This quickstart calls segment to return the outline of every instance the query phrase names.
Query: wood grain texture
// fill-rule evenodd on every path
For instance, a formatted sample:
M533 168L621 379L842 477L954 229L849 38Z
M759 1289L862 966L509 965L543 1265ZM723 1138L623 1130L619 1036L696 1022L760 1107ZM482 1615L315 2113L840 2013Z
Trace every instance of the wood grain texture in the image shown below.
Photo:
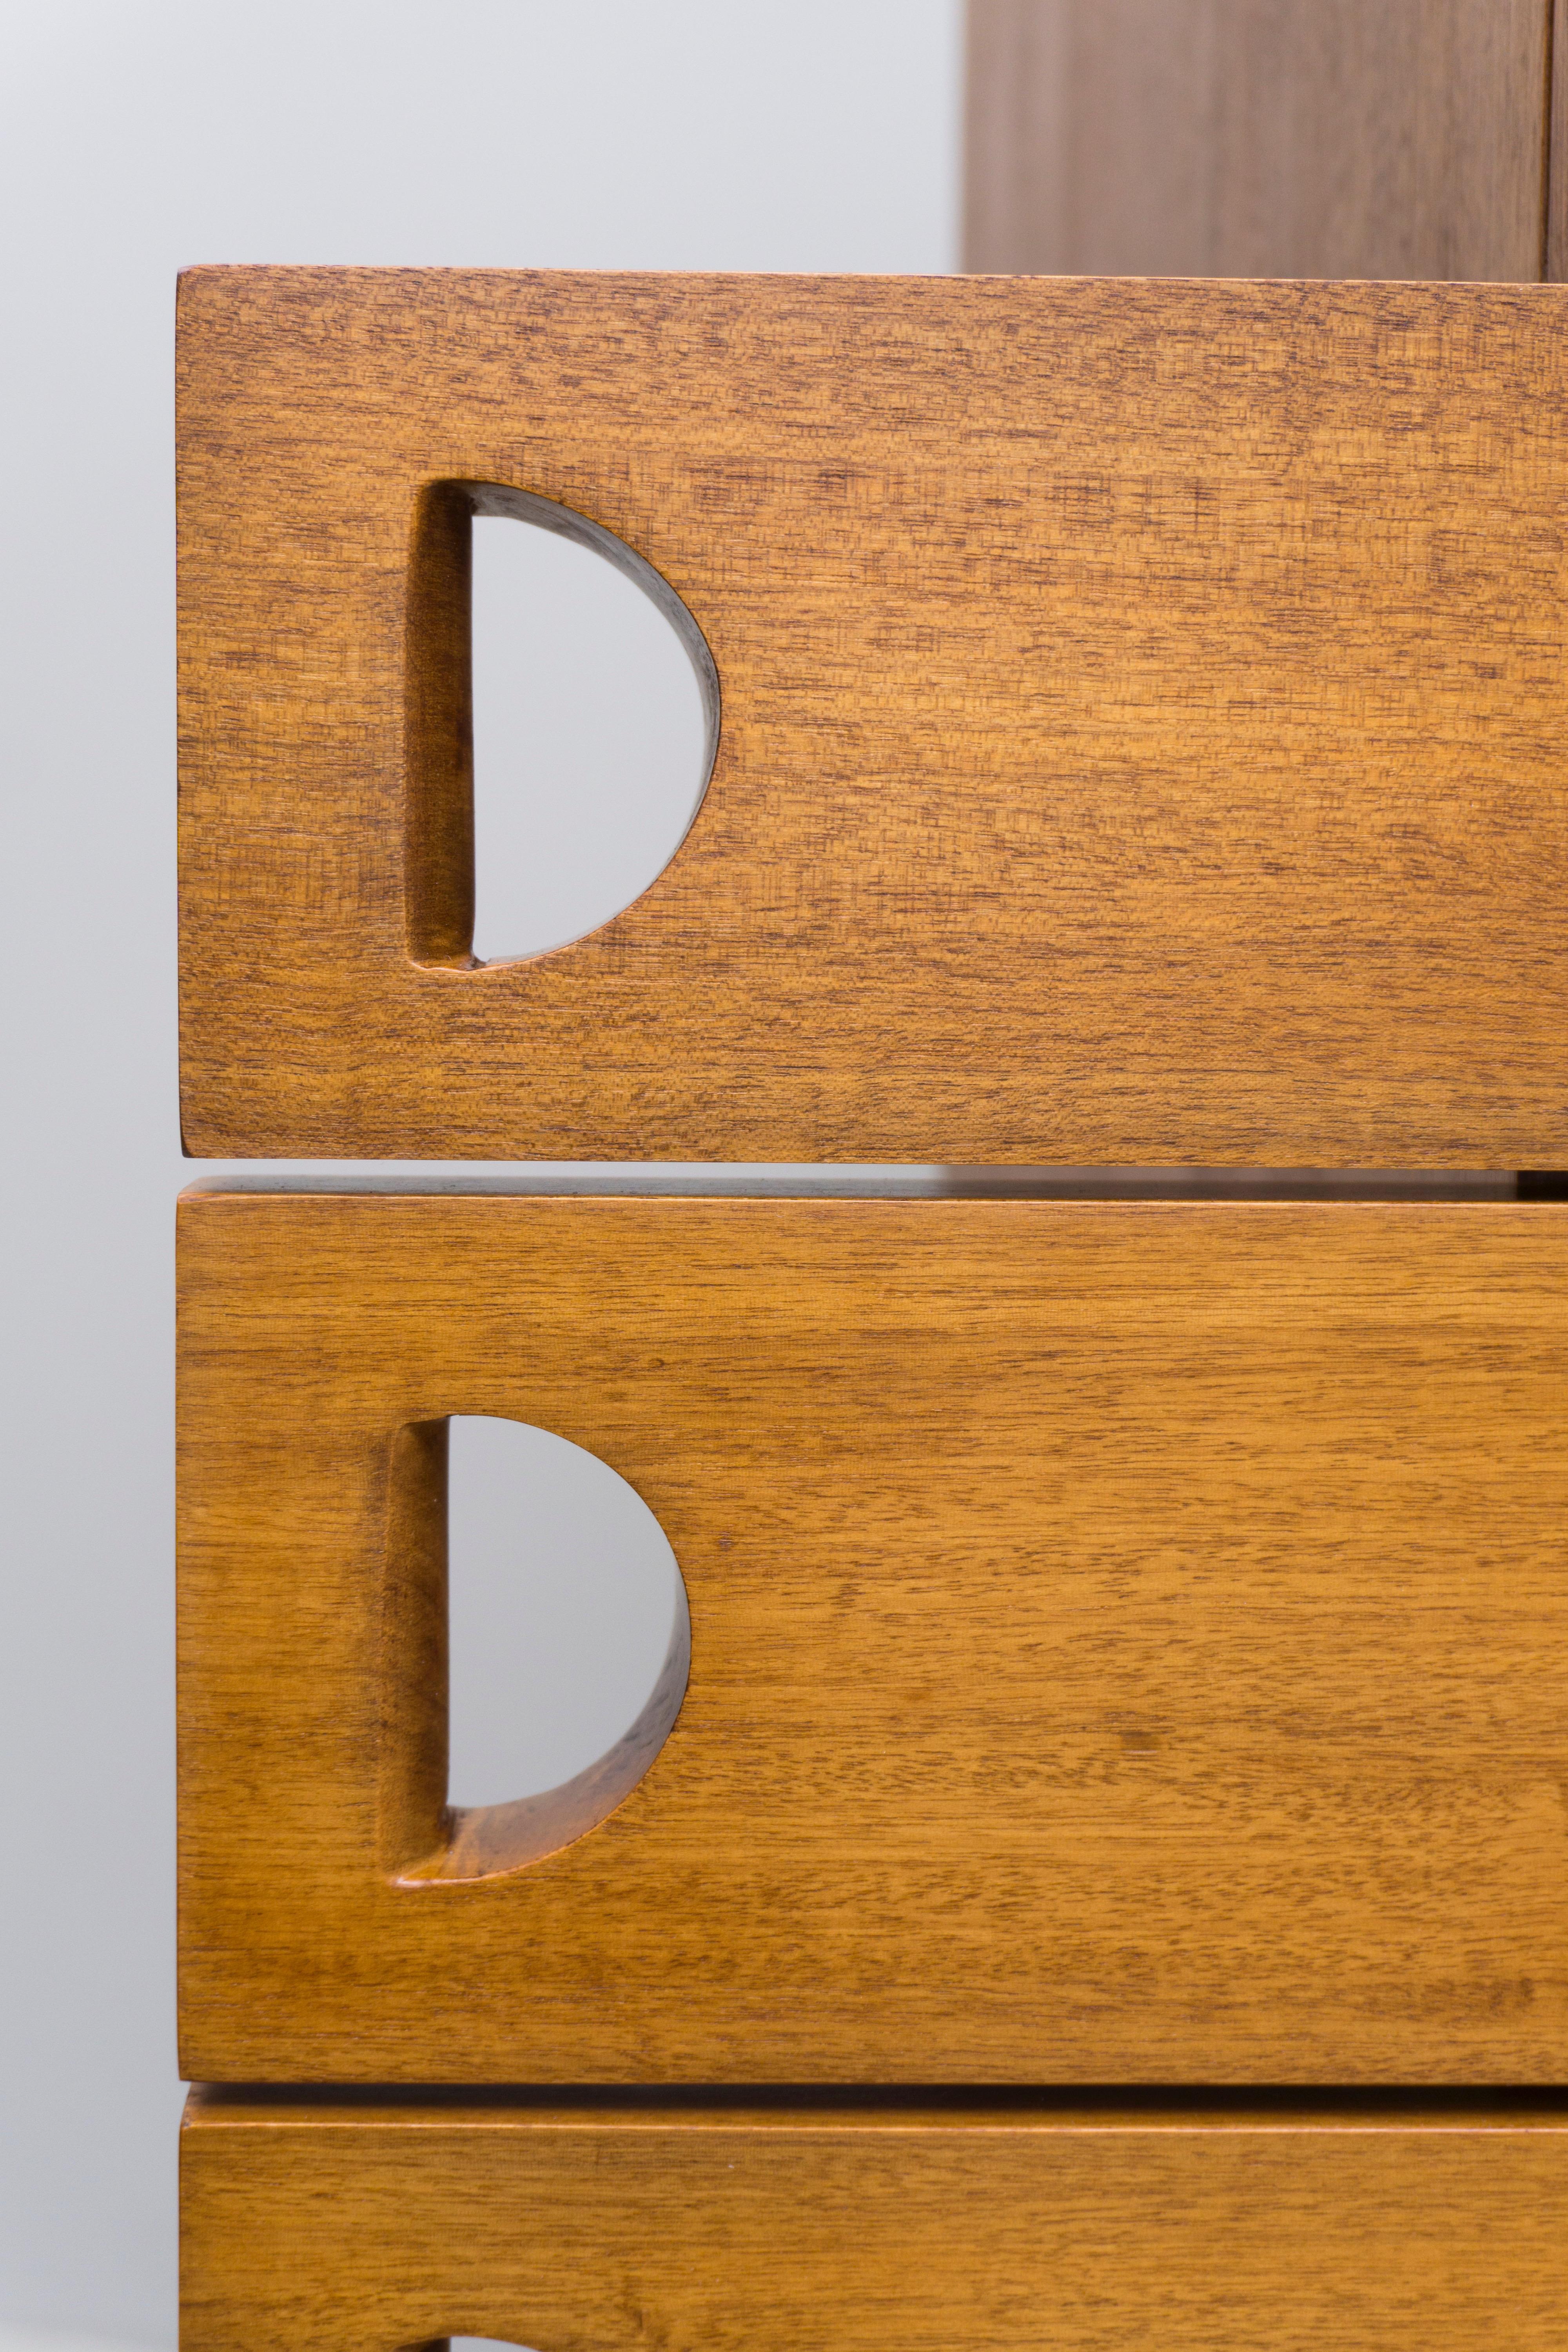
M1568 2074L1568 1704L1564 1704L1568 1210L1533 1206L245 1195L214 1192L182 1203L181 1742L182 2025L184 2072L202 2080L1542 2083ZM398 1433L455 1413L513 1415L586 1446L632 1483L670 1538L691 1600L691 1676L679 1718L647 1776L593 1833L527 1868L462 1883L408 1883L443 1827L438 1452L399 1453Z
M1552 0L1546 224L1546 259L1544 276L1554 283L1568 278L1568 0Z
M1552 0L971 0L968 19L965 253L973 270L1334 278L1533 280L1542 278Z
M185 1137L195 1153L805 1160L1163 1165L1562 1167L1568 1160L1563 573L1565 299L1558 289L223 270L188 276L181 292L183 1040ZM531 961L468 966L462 523L439 484L496 483L558 500L637 548L685 601L718 663L723 728L709 793L676 858L645 897L587 939Z
M181 2140L184 2352L394 2352L450 2333L561 2352L791 2352L823 2344L841 2352L1559 2352L1568 2285L1568 2123L1561 2113L1121 2113L1055 2107L896 2112L391 2107L272 2107L195 2097Z

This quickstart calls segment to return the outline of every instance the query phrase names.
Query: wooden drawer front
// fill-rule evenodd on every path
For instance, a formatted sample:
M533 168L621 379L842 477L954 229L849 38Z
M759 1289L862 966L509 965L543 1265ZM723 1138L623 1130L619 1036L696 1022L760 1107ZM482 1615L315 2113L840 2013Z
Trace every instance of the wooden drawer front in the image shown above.
M1562 2113L1121 2115L1047 2107L997 2112L708 2110L271 2106L195 2097L183 2137L183 2352L389 2352L458 2334L562 2351L787 2352L829 2344L838 2352L1560 2352L1568 2292L1568 2132Z
M1568 2076L1568 1213L1542 1206L256 1195L211 1193L183 1202L182 1782L184 2064L202 2080L1543 2082ZM445 1836L441 1494L409 1473L406 1430L475 1412L535 1422L604 1457L658 1516L686 1577L694 1631L686 1703L650 1772L601 1827L527 1868L405 1883Z
M876 279L234 269L194 272L180 304L184 1133L196 1153L1553 1168L1568 1160L1563 552L1568 294L1561 288L1110 280ZM536 960L470 968L466 499L542 495L627 541L680 597L717 664L723 726L708 796L672 865L637 903L584 940Z

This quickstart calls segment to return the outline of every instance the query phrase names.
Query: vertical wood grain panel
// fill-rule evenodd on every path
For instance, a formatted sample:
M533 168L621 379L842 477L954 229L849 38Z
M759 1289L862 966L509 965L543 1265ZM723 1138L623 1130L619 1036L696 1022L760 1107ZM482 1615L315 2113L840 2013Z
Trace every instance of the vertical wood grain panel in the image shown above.
M971 0L966 265L981 271L1532 280L1542 277L1551 0Z
M1568 0L1553 0L1551 32L1548 161L1545 215L1545 278L1557 283L1568 276Z

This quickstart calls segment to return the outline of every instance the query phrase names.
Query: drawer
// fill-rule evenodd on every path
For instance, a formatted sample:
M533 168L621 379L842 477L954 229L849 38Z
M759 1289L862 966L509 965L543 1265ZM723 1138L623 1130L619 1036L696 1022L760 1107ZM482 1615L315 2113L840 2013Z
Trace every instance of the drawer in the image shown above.
M181 1203L181 2005L185 2073L210 2081L1550 2083L1568 2075L1568 1213L1552 1205L211 1193ZM669 1538L690 1602L689 1676L637 1752L533 1806L447 1809L443 1419L478 1413L533 1423L596 1454L632 1485Z
M1560 952L1568 871L1561 520L1568 492L1563 288L1058 278L810 278L240 268L190 273L180 301L184 1132L196 1154L1561 1169L1568 1162L1568 959ZM544 956L473 962L468 517L542 499L557 526L630 550L708 676L718 754L690 831L658 881L614 920Z
M837 2352L1115 2352L1157 2345L1164 2352L1558 2352L1568 2287L1568 2126L1558 2109L1134 2111L1044 2105L797 2108L693 2104L650 2108L496 2100L483 2105L296 2105L196 2093L186 2113L182 2165L183 2352L390 2352L458 2335L568 2352L626 2352L648 2345L718 2352L782 2352L830 2343Z

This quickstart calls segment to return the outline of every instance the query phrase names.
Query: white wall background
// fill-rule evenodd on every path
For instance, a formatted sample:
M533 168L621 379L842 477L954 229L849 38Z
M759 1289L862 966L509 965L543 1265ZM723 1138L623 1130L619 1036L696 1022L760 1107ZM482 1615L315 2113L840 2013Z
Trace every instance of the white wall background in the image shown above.
M4 1001L5 1558L0 1575L0 1763L7 1801L0 1993L0 2331L59 2331L160 2346L174 2339L175 2083L173 2020L171 1199L199 1169L178 1159L175 1103L171 338L174 271L197 260L924 271L954 266L959 51L953 0L14 0L0 10L0 234L5 237L0 651Z

